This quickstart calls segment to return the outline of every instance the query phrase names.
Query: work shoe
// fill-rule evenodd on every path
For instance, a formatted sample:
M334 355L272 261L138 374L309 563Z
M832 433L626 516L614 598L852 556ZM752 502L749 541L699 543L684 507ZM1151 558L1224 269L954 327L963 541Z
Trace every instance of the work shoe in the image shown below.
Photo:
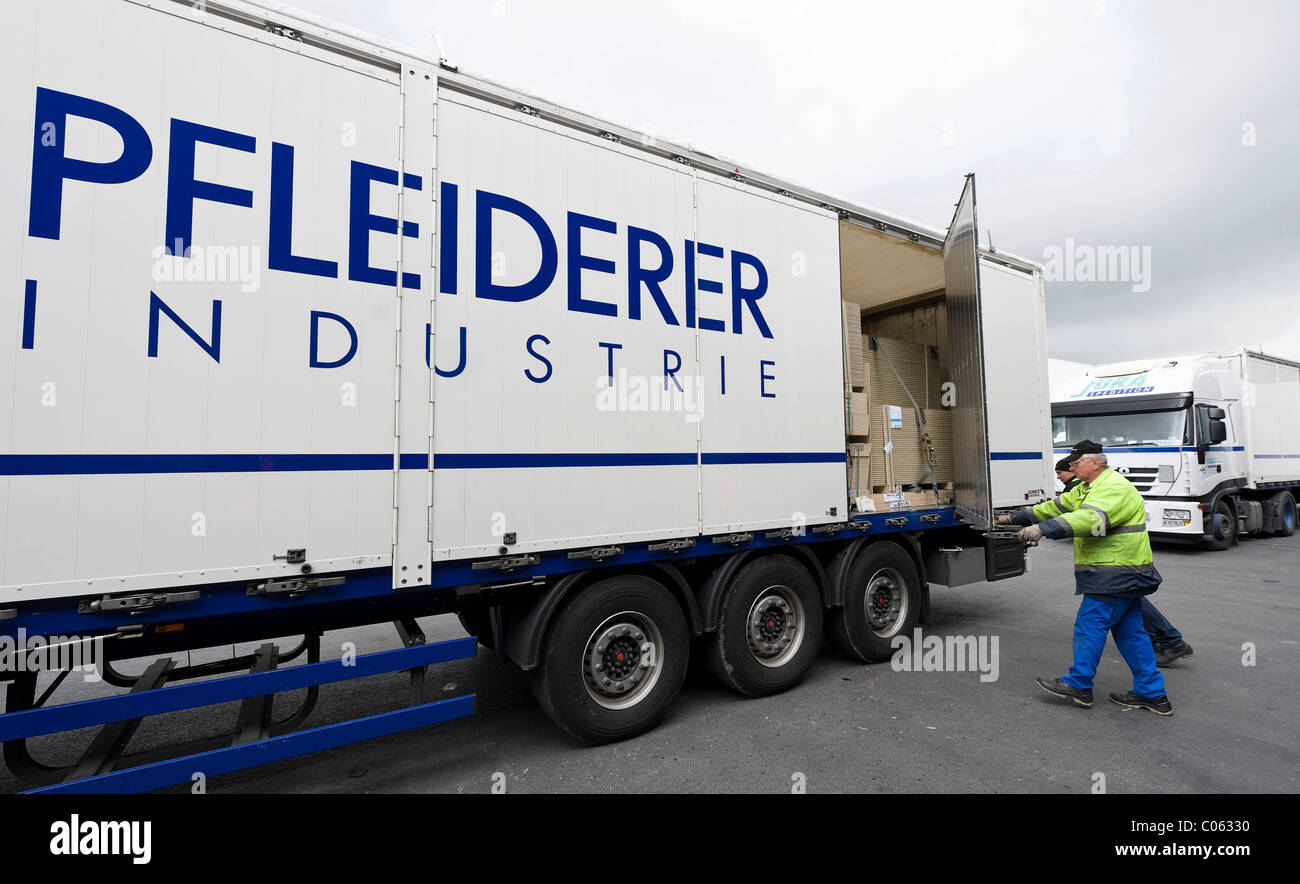
M1169 716L1173 714L1172 706L1166 695L1153 698L1146 698L1140 697L1130 691L1120 694L1111 692L1109 696L1111 701L1124 707L1146 709L1161 715Z
M1155 649L1156 662L1158 667L1166 667L1181 658L1193 656L1193 647L1183 640L1179 645L1167 648L1159 649Z
M1041 678L1036 678L1035 683L1046 692L1060 698L1072 700L1076 704L1088 708L1093 704L1093 693L1091 689L1081 690L1073 687L1056 678L1049 680Z

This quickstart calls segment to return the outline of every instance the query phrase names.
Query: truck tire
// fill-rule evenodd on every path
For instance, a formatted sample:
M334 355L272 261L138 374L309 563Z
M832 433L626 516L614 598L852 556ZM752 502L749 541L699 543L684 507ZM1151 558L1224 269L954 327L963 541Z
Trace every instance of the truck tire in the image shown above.
M743 694L756 697L774 694L791 688L804 678L818 653L823 625L822 599L812 575L798 562L788 555L770 555L745 564L731 580L724 595L717 630L706 638L703 650L706 667L723 684Z
M530 673L533 691L543 709L563 731L582 741L596 745L634 737L657 724L680 689L688 665L690 637L685 615L669 591L655 580L639 575L620 575L603 579L575 593L556 613L548 629L538 667Z
M889 542L879 542L864 548L844 579L844 606L830 611L827 634L842 653L864 662L881 662L889 659L894 652L890 643L895 635L910 635L919 618L921 603L921 590L919 574L910 556L899 545Z
M1238 522L1235 507L1230 499L1223 498L1216 503L1210 517L1205 544L1207 549L1218 551L1226 550L1236 542Z
M1282 520L1280 526L1273 532L1278 536L1291 536L1295 533L1296 521L1296 503L1290 492L1283 491L1275 494L1270 501L1281 506L1282 514Z

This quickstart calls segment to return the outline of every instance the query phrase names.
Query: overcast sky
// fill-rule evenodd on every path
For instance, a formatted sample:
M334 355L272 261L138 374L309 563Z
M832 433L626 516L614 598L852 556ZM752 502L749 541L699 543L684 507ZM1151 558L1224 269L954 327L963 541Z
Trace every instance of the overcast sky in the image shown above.
M445 56L460 69L609 120L732 158L745 165L944 229L967 170L977 174L981 226L1000 249L1043 262L1074 246L1134 248L1151 263L1125 281L1047 282L1049 342L1053 357L1093 362L1251 345L1300 361L1300 13L1300 4L1059 0L1055 2L862 2L687 0L628 2L557 0L293 0L299 7L433 54L435 26Z

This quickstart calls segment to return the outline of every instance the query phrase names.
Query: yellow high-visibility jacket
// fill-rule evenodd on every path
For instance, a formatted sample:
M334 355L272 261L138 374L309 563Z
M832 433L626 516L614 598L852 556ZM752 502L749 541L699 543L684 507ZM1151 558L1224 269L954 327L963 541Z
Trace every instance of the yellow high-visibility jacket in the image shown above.
M1125 477L1108 468L1089 483L1084 482L1048 501L1018 510L1013 516L1013 522L1020 525L1039 524L1045 537L1052 539L1073 538L1077 593L1100 595L1144 595L1155 591L1162 579L1154 566L1145 520L1146 514L1143 498Z

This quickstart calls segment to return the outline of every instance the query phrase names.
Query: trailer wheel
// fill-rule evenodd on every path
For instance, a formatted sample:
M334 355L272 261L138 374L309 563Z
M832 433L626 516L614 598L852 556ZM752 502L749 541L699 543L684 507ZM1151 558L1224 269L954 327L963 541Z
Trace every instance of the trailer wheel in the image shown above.
M1274 532L1279 536L1291 536L1295 533L1296 521L1296 503L1290 492L1282 491L1272 496L1271 501L1281 506L1282 514L1282 520L1280 525Z
M666 588L649 578L637 575L621 575L600 580L571 597L556 614L548 631L539 666L530 673L533 691L543 709L561 729L577 739L594 744L623 740L647 731L658 722L681 687L689 657L689 631L684 613Z
M1208 537L1205 544L1208 549L1216 551L1226 550L1236 542L1238 522L1235 507L1229 499L1220 499L1216 504L1211 514L1207 533Z
M882 662L893 655L892 638L898 635L909 635L920 617L921 591L919 574L910 557L902 548L892 542L880 542L864 548L846 576L843 607L830 611L828 635L836 646L846 654L864 662Z
M731 581L722 600L720 620L716 632L706 638L705 663L714 676L725 685L749 696L766 696L789 689L802 680L816 657L822 632L823 613L821 597L813 578L805 568L789 555L771 555L743 566Z

